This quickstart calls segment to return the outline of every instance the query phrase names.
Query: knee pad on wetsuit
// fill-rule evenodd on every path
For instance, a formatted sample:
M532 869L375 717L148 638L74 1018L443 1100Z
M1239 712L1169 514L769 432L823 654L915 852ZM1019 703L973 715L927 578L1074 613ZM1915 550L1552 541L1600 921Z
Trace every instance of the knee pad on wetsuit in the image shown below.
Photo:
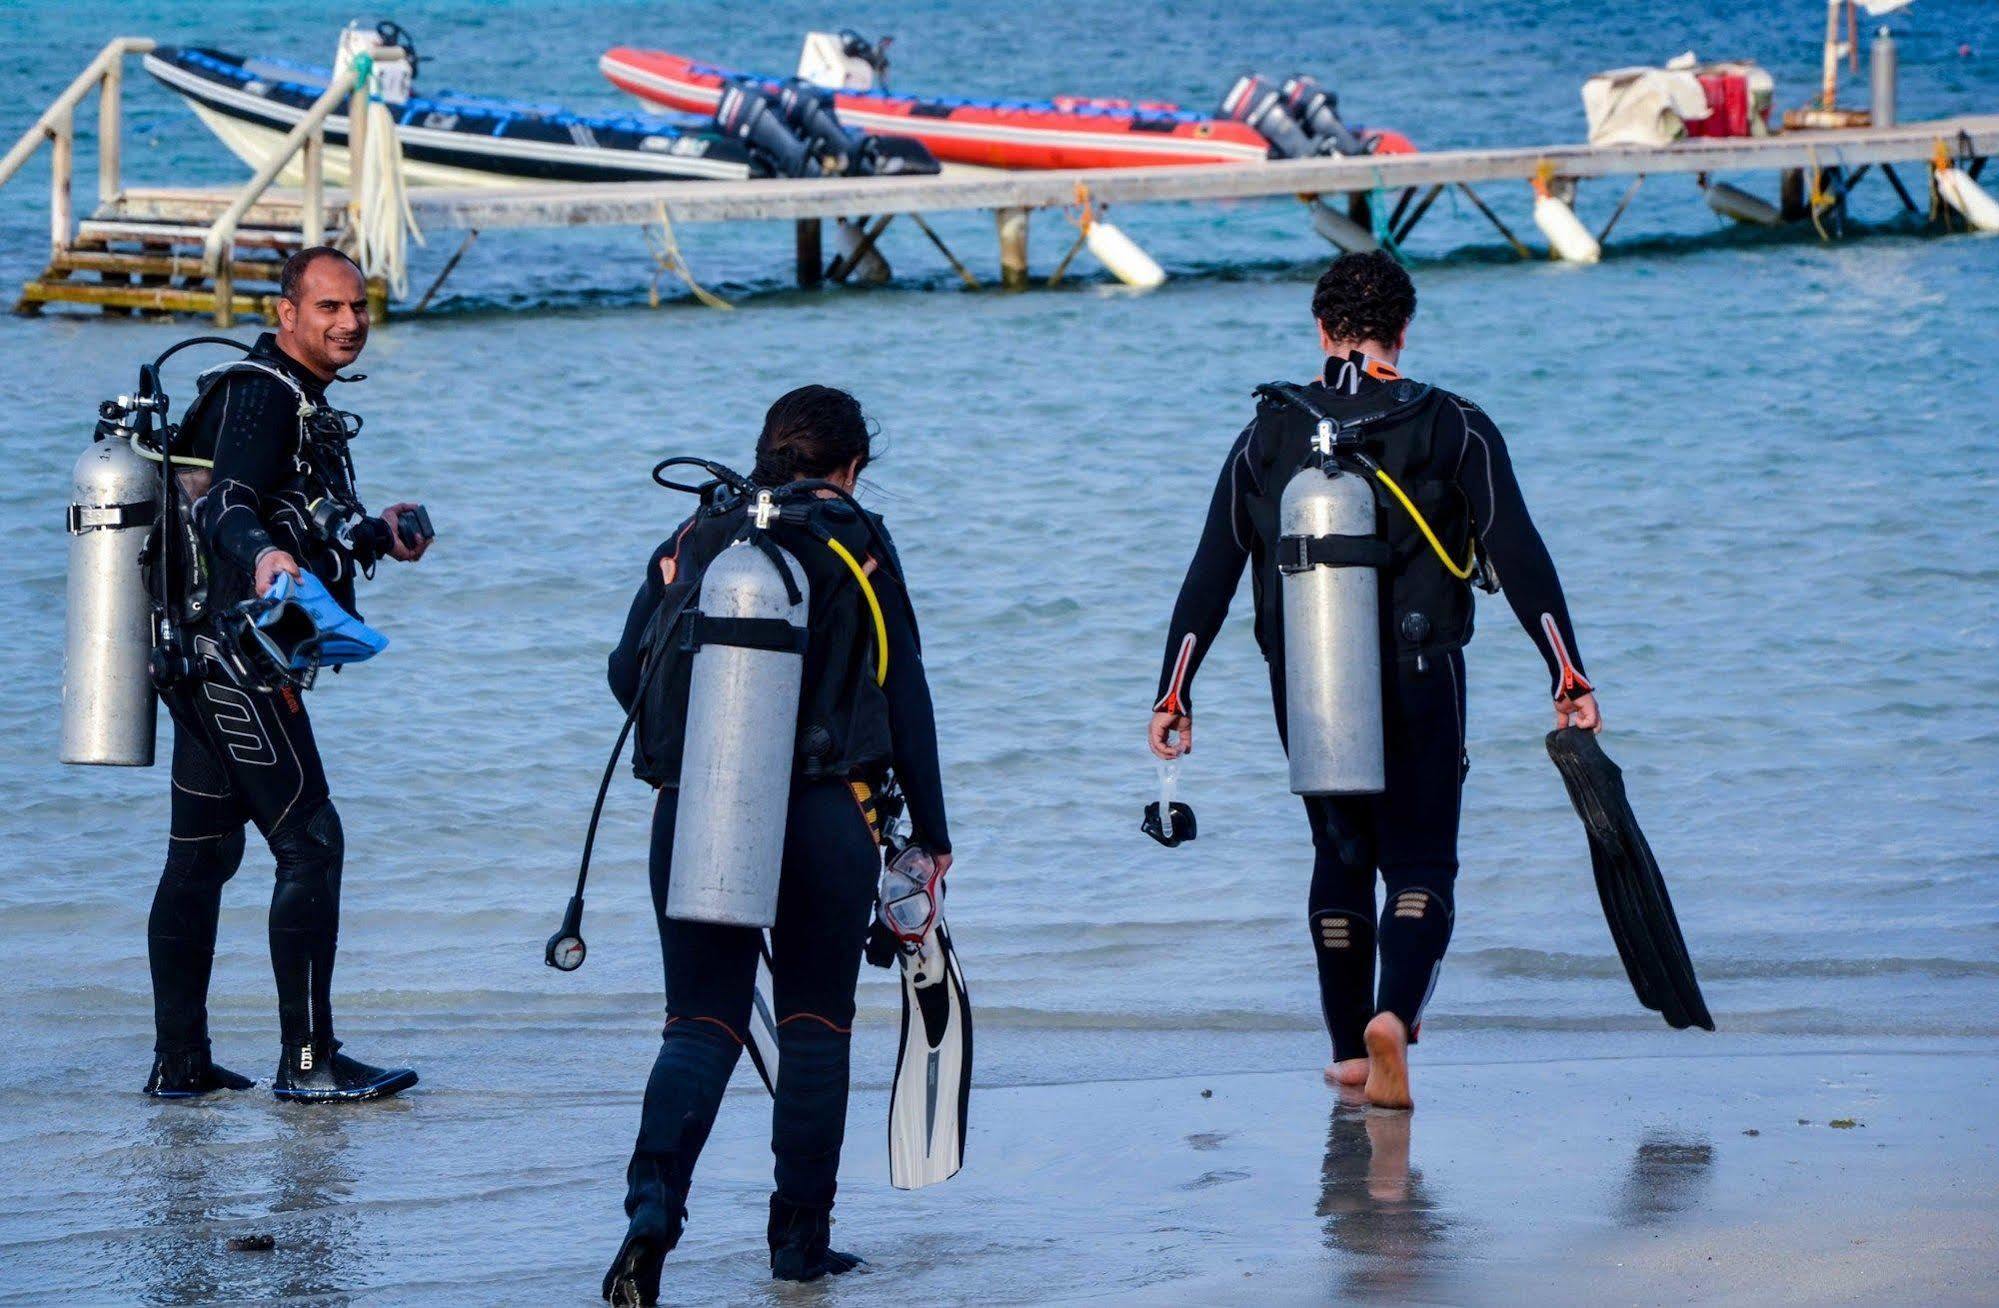
M174 839L170 841L163 874L163 883L207 889L218 888L232 878L239 868L246 846L244 831L239 827L233 831L212 837L199 839Z
M276 862L276 879L282 885L295 885L314 894L337 895L344 856L344 838L337 812L330 801L322 801L303 820L287 823L267 838Z
M1447 941L1452 927L1454 912L1450 903L1437 893L1425 887L1408 887L1392 895L1383 907L1380 922L1380 934L1384 937L1391 935L1406 939L1413 935Z

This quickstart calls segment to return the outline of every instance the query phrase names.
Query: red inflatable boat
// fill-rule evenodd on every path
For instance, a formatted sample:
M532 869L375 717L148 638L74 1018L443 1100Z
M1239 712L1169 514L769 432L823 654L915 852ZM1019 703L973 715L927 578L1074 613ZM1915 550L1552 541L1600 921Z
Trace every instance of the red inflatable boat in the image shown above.
M1155 103L1085 98L1059 98L1045 101L960 99L912 96L882 89L833 91L839 120L862 133L916 138L942 162L1006 169L1046 169L1219 164L1263 161L1272 155L1270 141L1247 124ZM663 52L618 46L601 56L600 69L612 83L650 104L703 115L713 113L726 80L743 78L775 87L780 79L748 75ZM1396 137L1396 133L1361 133L1362 137Z

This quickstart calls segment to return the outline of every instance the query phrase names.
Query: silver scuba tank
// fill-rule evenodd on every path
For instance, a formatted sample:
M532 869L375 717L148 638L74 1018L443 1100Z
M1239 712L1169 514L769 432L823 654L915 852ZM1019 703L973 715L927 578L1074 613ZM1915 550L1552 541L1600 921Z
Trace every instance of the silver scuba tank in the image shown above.
M1378 571L1387 552L1377 530L1377 503L1366 478L1328 463L1309 465L1293 476L1280 499L1279 526L1290 789L1300 795L1368 794L1383 791L1385 779ZM1331 426L1321 423L1321 451L1330 450Z
M725 625L701 640L691 667L666 916L676 919L758 927L775 924L803 669L802 643L810 599L807 577L795 558L768 540L795 580L801 598L793 604L776 564L757 546L741 541L723 550L706 568L695 623L744 619L788 624L797 634L798 648L772 648L730 643Z
M69 538L61 761L68 764L151 766L155 756L156 696L150 673L152 613L140 558L158 517L161 473L122 438L94 440L75 463L68 526Z

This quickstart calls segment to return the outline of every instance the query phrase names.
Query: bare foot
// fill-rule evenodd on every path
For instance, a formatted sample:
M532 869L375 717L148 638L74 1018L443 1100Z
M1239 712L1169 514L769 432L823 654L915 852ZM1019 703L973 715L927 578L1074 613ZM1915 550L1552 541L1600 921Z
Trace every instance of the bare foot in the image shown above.
M1327 1084L1333 1086L1360 1086L1366 1081L1368 1073L1368 1059L1364 1057L1338 1061L1325 1068L1324 1077Z
M1407 1110L1413 1108L1407 1061L1407 1031L1400 1018L1389 1012L1376 1014L1365 1029L1364 1038L1369 1054L1365 1092L1370 1103L1376 1107Z

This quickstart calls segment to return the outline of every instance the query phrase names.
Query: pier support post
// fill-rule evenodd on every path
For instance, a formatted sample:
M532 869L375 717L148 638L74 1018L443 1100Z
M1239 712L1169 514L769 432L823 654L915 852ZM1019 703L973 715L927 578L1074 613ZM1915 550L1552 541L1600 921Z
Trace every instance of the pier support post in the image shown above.
M366 297L372 322L379 324L386 321L388 315L389 291L386 279L381 277L366 278Z
M107 64L100 88L98 118L99 201L101 205L108 205L117 199L121 189L122 109L123 60L115 60Z
M1373 209L1371 192L1357 191L1348 193L1348 217L1362 229L1371 233L1373 229Z
M1810 204L1804 171L1800 169L1787 169L1781 173L1779 214L1784 222L1796 222L1805 220L1811 215Z
M66 111L51 130L50 203L50 232L52 256L59 256L68 249L74 229L73 201L71 186L74 167L74 112L73 108Z
M1021 208L1005 208L997 211L996 217L1000 246L1000 258L1003 286L1009 290L1024 290L1028 284L1028 210Z
M823 256L821 219L796 220L796 282L801 289L813 289L822 282L825 266Z

